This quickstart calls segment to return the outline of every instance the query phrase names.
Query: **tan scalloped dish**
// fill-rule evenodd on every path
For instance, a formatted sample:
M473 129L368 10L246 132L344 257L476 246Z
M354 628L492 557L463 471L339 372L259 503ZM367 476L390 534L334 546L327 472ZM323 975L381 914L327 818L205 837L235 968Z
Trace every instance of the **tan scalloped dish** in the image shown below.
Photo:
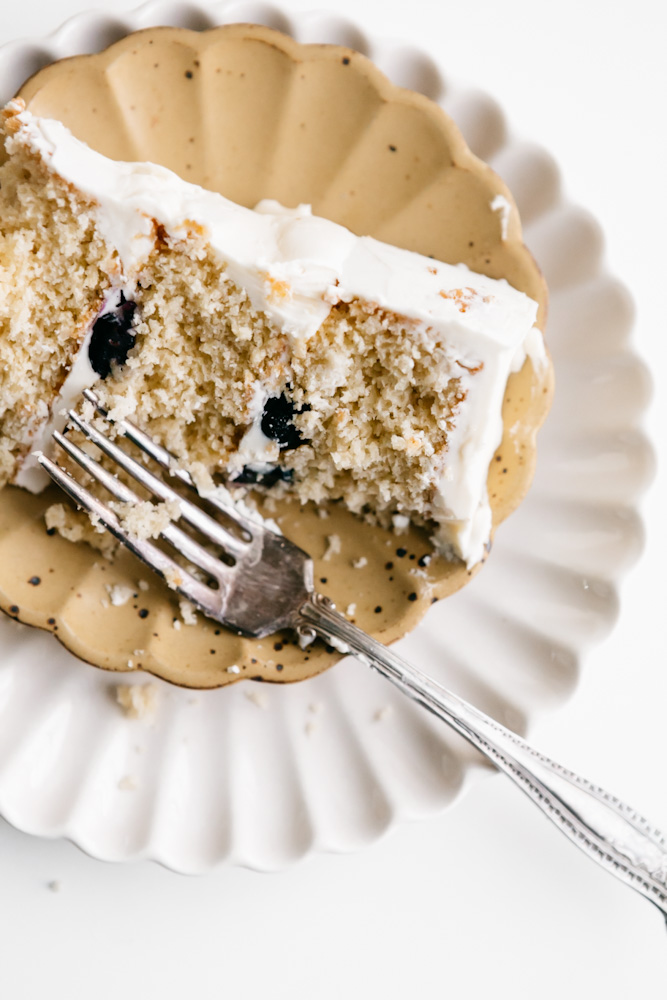
M131 418L169 449L207 491L216 489L253 508L313 556L318 587L363 628L389 643L412 628L432 602L459 589L484 562L495 526L520 503L533 473L536 432L550 404L551 370L542 339L546 289L523 243L512 198L497 177L468 151L453 123L427 98L392 86L367 59L333 46L302 46L270 29L236 25L201 33L159 28L131 35L102 53L53 64L31 80L4 113L6 149L2 170L0 349L0 473L8 486L0 492L0 604L17 619L48 629L81 658L113 670L144 669L183 686L213 687L244 677L290 682L320 672L340 655L318 643L302 649L293 635L246 640L204 619L40 480L34 452L51 448L51 433L85 386L92 386L113 418ZM116 509L129 531L153 538L179 510L146 501L139 510Z

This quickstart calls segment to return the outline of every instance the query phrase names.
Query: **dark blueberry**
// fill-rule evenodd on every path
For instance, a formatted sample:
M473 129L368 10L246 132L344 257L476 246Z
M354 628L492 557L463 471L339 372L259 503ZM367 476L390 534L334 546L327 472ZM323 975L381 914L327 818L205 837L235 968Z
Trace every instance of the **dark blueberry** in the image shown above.
M29 579L29 583L34 586L38 586L41 582L41 578L38 576L34 576Z
M112 371L113 364L122 365L126 362L128 353L135 343L135 334L131 331L136 306L134 302L127 301L121 295L121 302L115 309L99 316L93 327L89 348L89 359L93 368L102 378L106 378Z
M265 404L261 422L261 429L265 436L276 441L281 449L295 449L305 442L300 432L293 423L294 415L310 408L306 406L297 410L287 395L283 395L269 398Z
M292 470L275 467L266 472L259 472L253 469L249 466L245 466L241 472L231 482L244 485L255 484L266 487L270 487L281 481L291 482L293 478L293 474Z
M417 592L413 592L408 595L408 600L412 602L416 601L417 599Z
M141 608L138 613L140 618L144 619L144 618L148 617L149 613L149 610L145 608Z

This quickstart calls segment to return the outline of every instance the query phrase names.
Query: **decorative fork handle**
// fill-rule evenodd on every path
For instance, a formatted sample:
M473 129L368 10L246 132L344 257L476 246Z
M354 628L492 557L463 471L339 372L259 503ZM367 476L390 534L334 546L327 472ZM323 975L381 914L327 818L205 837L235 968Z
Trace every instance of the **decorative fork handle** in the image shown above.
M667 916L667 844L664 837L636 811L602 789L537 752L522 739L437 683L341 616L327 598L315 594L299 609L302 626L318 633L342 651L351 653L374 668L406 694L452 727L514 781L570 840L599 864L645 896Z

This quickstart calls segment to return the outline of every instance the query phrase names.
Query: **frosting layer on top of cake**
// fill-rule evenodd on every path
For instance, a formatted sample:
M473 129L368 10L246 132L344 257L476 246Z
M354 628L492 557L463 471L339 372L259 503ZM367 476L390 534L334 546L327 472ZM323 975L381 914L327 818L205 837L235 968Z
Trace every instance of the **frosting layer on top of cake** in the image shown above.
M312 215L308 205L289 209L267 200L253 210L237 205L220 195L184 181L168 169L151 163L124 163L108 159L76 139L61 122L35 117L15 102L15 121L20 124L10 141L22 143L42 158L49 168L96 203L97 223L107 242L117 251L120 267L118 286L129 287L157 244L156 222L174 238L202 237L218 255L231 279L245 289L253 305L264 313L293 343L313 337L337 301L364 300L418 324L424 338L445 347L445 363L460 382L465 401L457 411L455 426L449 431L446 462L434 485L433 516L438 525L434 542L472 565L481 559L491 531L491 513L485 488L489 465L502 436L502 404L507 379L529 356L536 367L547 360L542 335L535 325L538 304L504 281L477 274L462 264L450 265L365 237L358 237L340 225Z

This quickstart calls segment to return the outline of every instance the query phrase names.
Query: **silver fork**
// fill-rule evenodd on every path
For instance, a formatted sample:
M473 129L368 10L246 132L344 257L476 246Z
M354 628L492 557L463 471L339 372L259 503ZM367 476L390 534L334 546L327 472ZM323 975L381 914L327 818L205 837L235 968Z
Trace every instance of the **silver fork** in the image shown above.
M570 840L601 865L654 903L667 918L667 845L663 835L633 809L615 797L534 750L525 741L437 683L337 613L333 604L314 590L312 561L306 552L239 509L218 492L205 497L229 522L229 528L181 495L73 410L68 419L98 448L155 497L180 503L180 519L226 553L225 562L172 522L160 536L209 577L209 585L201 581L150 540L140 540L127 533L114 511L43 454L38 459L51 477L79 507L96 517L114 536L207 616L243 636L260 638L287 627L307 638L317 635L381 673L407 695L449 725L486 756L501 771L508 775ZM64 434L56 432L54 438L75 462L120 501L135 503L140 497ZM120 420L114 427L160 467L197 494L193 480L171 454L133 424ZM86 389L83 394L102 416L107 416L94 393Z

